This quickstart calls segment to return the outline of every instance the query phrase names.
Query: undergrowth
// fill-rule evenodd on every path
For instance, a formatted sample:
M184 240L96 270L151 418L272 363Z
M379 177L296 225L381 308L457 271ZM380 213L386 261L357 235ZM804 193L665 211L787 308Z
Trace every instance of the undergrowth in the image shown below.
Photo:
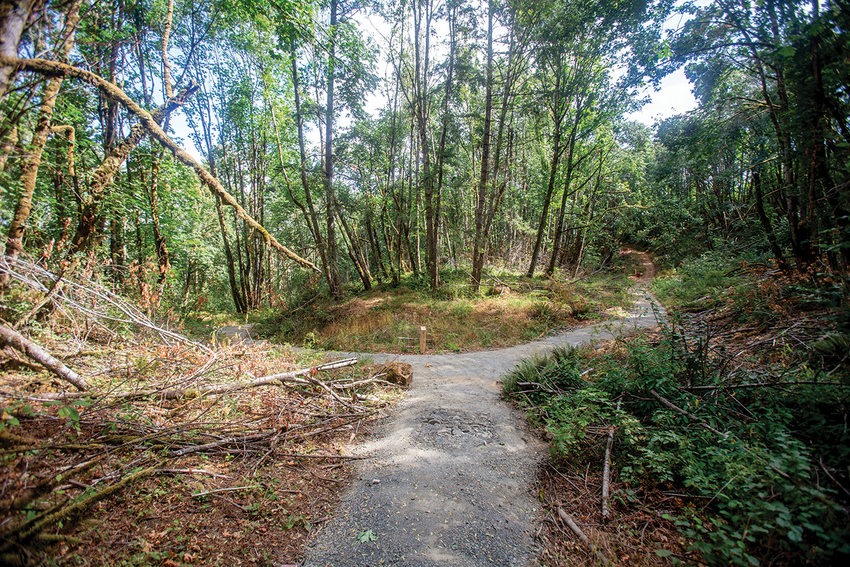
M850 439L845 420L850 408L850 377L846 350L839 351L846 336L846 308L834 300L842 280L812 282L784 280L768 268L739 265L730 270L703 260L655 287L672 304L690 307L689 312L657 334L617 341L600 349L562 350L527 360L504 378L504 393L526 409L530 421L545 430L556 467L582 469L585 463L600 463L605 441L599 433L615 427L616 493L629 494L634 488L682 496L681 507L658 512L677 526L691 555L684 555L662 546L655 550L658 559L689 563L701 561L715 565L820 565L845 563L850 555L849 491ZM621 499L619 513L627 517L627 502Z
M419 328L424 325L428 330L428 351L433 352L454 352L512 345L533 340L555 329L605 317L605 309L627 308L631 301L628 291L631 283L620 268L572 281L540 277L528 279L520 275L504 272L490 276L477 292L472 289L465 271L444 271L441 275L441 288L433 293L424 277L408 275L397 286L387 285L337 301L321 298L304 305L262 314L257 317L259 335L276 341L326 349L402 352L418 349Z

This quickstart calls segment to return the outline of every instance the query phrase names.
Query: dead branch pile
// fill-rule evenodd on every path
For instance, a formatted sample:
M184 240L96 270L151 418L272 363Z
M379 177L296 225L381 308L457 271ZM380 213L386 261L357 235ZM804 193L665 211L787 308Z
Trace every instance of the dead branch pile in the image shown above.
M27 343L49 345L44 350L58 365L72 365L85 391L58 392L54 373L5 372L0 379L0 450L5 462L0 474L0 564L28 563L38 547L59 542L74 543L67 527L100 502L151 476L181 474L221 478L213 464L240 460L249 471L285 458L287 463L303 458L336 460L347 458L337 450L337 439L349 440L383 408L398 388L355 368L356 358L326 363L271 345L236 345L213 351L174 332L159 327L123 299L90 282L84 284L63 280L62 289L50 297L58 313L37 334L28 329L14 330L12 321L3 328L12 339L28 333ZM13 279L48 295L53 275L31 264L17 262L10 269ZM127 332L136 324L147 330L144 335ZM97 334L80 331L96 327L103 331Z
M355 364L353 359L295 369L289 353L258 348L233 348L210 356L178 346L160 347L147 351L113 350L98 376L90 377L91 389L85 397L54 399L29 377L7 380L2 384L3 428L0 432L0 450L6 461L0 482L0 553L4 563L25 556L30 546L46 542L58 522L67 523L85 512L91 505L138 480L162 470L204 470L205 459L212 456L241 459L253 467L281 458L292 459L302 454L313 457L314 447L338 434L352 435L381 409L383 393L391 390L377 377L328 376L335 369ZM259 379L251 376L272 367L285 370ZM320 453L334 459L342 455L325 450ZM92 367L96 360L89 358L85 364Z
M35 306L40 308L45 300L51 303L60 315L67 321L76 336L84 341L95 329L105 333L112 338L119 338L119 333L122 328L141 329L154 334L167 344L183 343L208 353L212 352L209 348L184 336L156 324L140 310L125 299L93 281L82 281L78 278L63 278L37 265L19 258L13 259L3 256L0 260L0 273L8 274L9 278L45 295ZM34 313L27 313L19 318L19 322L16 327L30 319Z

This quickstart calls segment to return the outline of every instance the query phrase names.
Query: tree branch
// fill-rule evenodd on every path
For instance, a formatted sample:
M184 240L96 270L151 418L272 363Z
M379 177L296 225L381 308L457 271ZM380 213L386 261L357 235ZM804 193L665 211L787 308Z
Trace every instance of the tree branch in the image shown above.
M146 130L164 147L171 151L177 160L194 170L199 179L216 195L235 210L238 216L262 235L267 244L274 248L277 252L309 269L320 272L319 268L309 261L301 257L279 242L236 201L216 178L197 161L168 137L151 114L143 109L116 85L91 72L69 65L55 61L42 59L24 59L0 56L0 65L15 65L23 69L51 76L56 75L73 77L88 83L96 88L109 98L117 101L133 114L137 116Z
M60 378L65 381L73 385L81 391L85 391L88 385L85 380L51 355L41 347L28 339L16 331L4 325L0 324L0 339L5 344L25 354L30 358L41 364Z

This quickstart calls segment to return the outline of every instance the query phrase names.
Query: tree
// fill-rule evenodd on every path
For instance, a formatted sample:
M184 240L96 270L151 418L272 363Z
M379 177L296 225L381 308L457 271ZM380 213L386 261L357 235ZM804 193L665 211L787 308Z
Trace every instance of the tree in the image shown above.
M847 72L842 53L846 54L847 38L841 31L848 21L847 9L840 3L827 3L772 0L765 2L734 3L718 1L698 9L674 45L679 61L689 62L688 70L702 96L703 103L724 101L754 122L760 120L756 108L768 115L772 136L769 144L761 147L776 158L775 172L782 201L776 205L787 227L793 259L798 270L806 270L818 257L825 256L829 262L846 267L850 252L846 246L848 230L848 197L845 189L848 177L848 151L847 101L838 94L847 82ZM763 195L764 174L759 170L759 193ZM772 231L762 222L768 241ZM728 81L730 76L739 76L740 81Z

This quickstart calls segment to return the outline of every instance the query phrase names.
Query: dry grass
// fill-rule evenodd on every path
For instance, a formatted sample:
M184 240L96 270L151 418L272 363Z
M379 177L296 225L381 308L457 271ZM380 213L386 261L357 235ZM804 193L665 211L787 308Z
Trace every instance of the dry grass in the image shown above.
M428 327L428 352L459 352L509 346L536 339L552 331L609 316L606 310L629 307L631 299L625 291L631 283L622 271L597 275L571 283L550 279L525 280L516 275L500 279L509 281L507 285L484 286L480 295L470 295L458 278L448 280L438 295L419 287L401 287L375 290L337 303L327 301L314 303L297 314L277 313L262 320L259 329L264 336L279 341L334 350L398 352L418 351L419 326Z

